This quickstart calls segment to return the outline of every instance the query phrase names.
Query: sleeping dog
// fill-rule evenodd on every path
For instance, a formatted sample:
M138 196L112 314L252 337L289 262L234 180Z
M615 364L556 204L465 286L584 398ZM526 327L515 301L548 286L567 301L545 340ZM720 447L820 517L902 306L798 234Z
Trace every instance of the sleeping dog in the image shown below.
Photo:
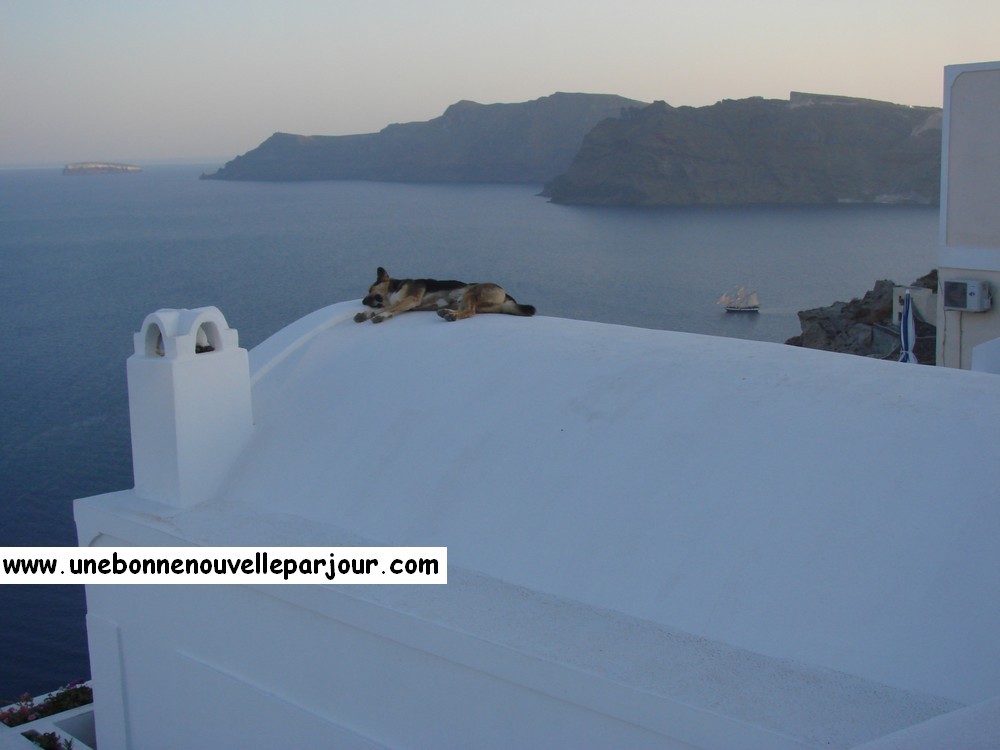
M493 283L477 283L471 284L454 280L419 279L392 279L383 267L378 267L376 283L372 284L362 302L371 309L360 312L354 317L355 323L370 320L374 323L379 323L399 313L411 311L427 311L436 310L439 316L448 321L453 321L470 317L478 313L501 313L522 316L533 316L536 311L532 305L520 305L498 285Z

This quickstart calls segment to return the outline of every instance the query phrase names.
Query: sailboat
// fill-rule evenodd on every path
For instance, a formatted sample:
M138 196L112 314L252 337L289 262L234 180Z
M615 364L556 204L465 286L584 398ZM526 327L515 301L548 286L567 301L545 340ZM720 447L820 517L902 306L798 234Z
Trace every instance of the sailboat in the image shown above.
M745 287L741 285L736 291L731 294L727 292L720 297L718 304L723 306L727 312L738 313L755 313L759 312L760 306L759 298L755 292L749 290Z

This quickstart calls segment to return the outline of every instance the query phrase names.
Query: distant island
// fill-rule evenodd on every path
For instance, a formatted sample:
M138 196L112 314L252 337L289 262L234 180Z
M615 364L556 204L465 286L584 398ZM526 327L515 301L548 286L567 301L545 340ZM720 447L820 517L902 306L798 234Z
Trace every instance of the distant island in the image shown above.
M63 175L82 175L141 172L141 167L128 164L97 162L80 162L66 165L63 170Z
M429 121L389 125L378 133L340 136L306 136L277 132L255 149L230 161L215 173L202 175L202 179L276 181L327 180L359 180L423 182L542 183L567 169L587 132L600 121L646 103L613 95L558 93L532 101L512 104L481 104L465 100L449 106L442 115Z
M449 106L443 115L430 121L391 125L377 133L343 136L308 136L278 133L201 179L277 181L328 180L518 183L543 185L542 194L559 204L626 206L876 203L936 205L940 196L941 108L907 106L858 98L793 92L788 100L748 99L722 101L706 107L673 107L663 102L645 103L612 95L558 93L525 103L481 105L467 100Z
M586 205L627 206L878 203L933 205L939 203L942 111L938 108L913 107L863 99L792 92L789 101L758 98L724 101L705 107L674 107L662 102L628 112L630 117L602 122L589 132L568 171L547 184L543 192L555 203Z

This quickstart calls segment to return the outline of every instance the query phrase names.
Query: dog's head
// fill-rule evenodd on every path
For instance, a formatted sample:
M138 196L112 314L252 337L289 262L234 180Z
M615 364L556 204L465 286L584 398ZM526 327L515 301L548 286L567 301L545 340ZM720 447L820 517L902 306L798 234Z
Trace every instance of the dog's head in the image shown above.
M391 279L384 268L378 266L376 282L369 287L368 293L362 301L363 305L373 308L381 308L385 306L385 301L388 296Z

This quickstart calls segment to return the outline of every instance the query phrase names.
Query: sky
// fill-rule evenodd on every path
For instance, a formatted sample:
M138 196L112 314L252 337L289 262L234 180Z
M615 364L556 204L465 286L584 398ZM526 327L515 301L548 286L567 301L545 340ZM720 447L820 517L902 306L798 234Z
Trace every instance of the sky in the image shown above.
M463 98L483 103L527 101L559 91L618 94L643 101L696 106L745 97L787 98L790 91L848 95L914 105L941 106L944 65L1000 59L1000 3L991 0L612 0L197 0L0 0L0 166L58 166L71 161L102 160L144 164L175 160L224 162L253 148L276 131L323 136L375 132L392 123L430 120Z

